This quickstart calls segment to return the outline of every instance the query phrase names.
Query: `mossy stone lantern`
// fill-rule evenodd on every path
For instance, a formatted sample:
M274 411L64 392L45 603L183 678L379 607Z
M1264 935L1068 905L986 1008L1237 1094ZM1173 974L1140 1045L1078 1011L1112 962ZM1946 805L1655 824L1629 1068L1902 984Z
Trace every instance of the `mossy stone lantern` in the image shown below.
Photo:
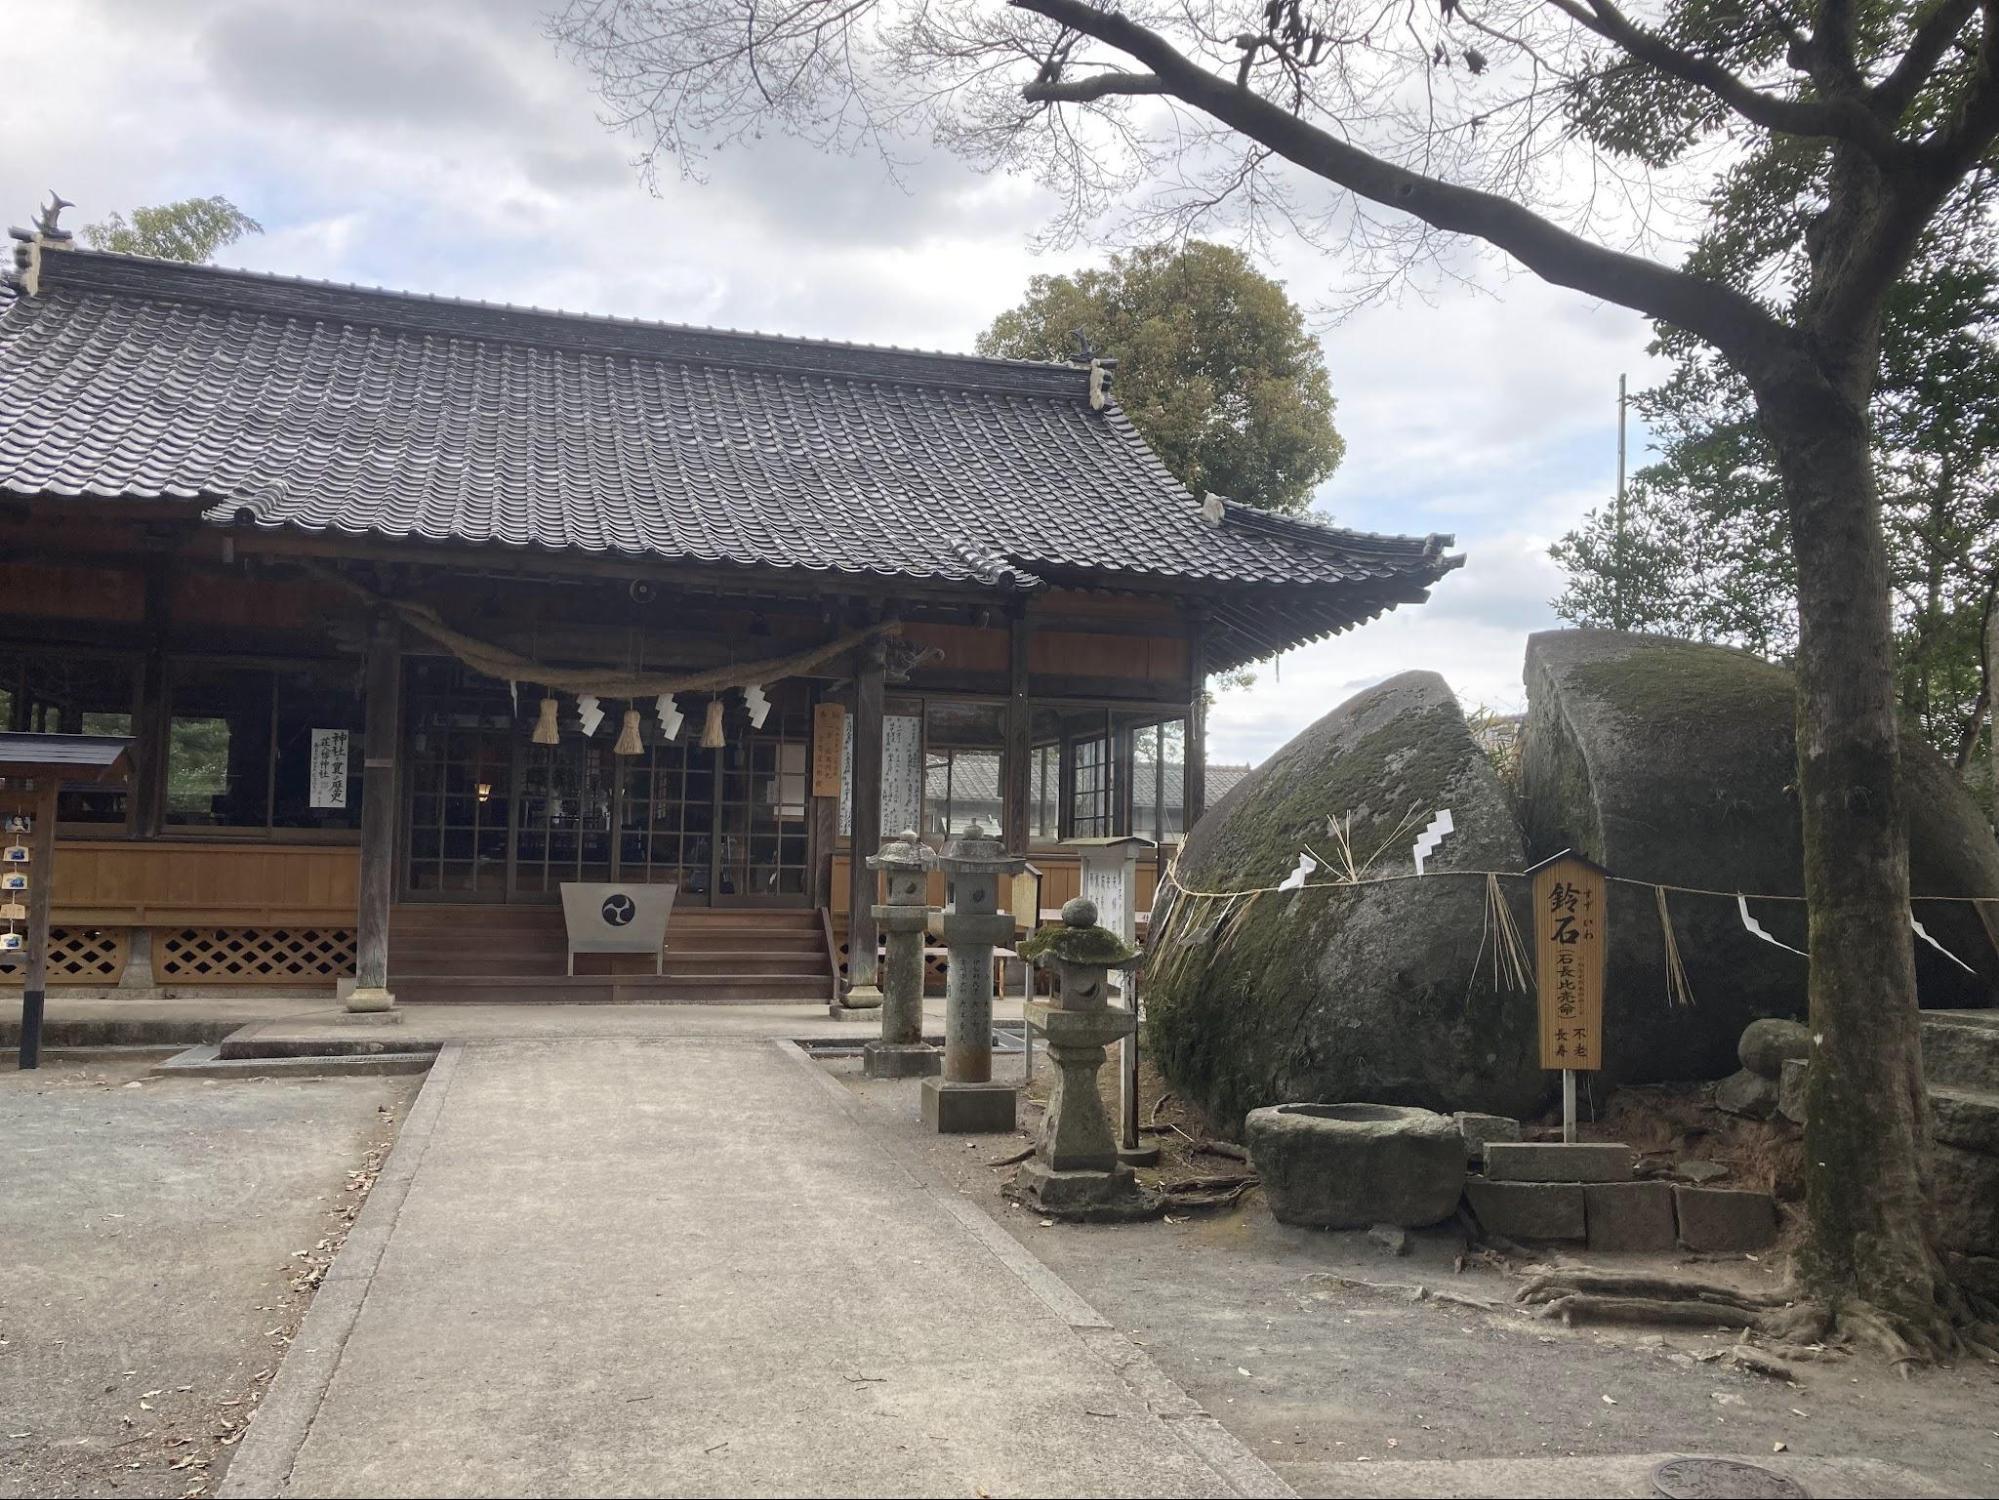
M1025 1201L1041 1212L1065 1217L1107 1219L1144 1217L1156 1211L1158 1200L1139 1187L1131 1167L1122 1160L1099 1091L1098 1078L1109 1044L1133 1034L1138 1018L1127 1006L1109 1004L1110 971L1127 969L1139 959L1139 949L1098 923L1096 903L1080 896L1063 905L1060 924L1041 929L1023 947L1023 955L1056 974L1057 995L1028 1006L1029 1022L1045 1035L1056 1072L1033 1160L1023 1167L1016 1183Z
M923 1077L938 1072L939 1051L923 1041L923 949L930 910L926 900L932 857L913 829L885 841L879 853L866 858L865 864L881 874L887 900L870 908L879 930L885 935L886 951L882 984L881 1037L863 1046L864 1069L871 1078Z

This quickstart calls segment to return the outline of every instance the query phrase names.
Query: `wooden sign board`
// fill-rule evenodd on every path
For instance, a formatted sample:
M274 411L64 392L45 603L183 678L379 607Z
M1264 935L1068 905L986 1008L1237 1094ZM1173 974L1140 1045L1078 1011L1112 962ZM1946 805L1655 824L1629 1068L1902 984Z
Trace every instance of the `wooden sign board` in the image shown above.
M838 797L842 792L846 710L843 705L833 702L822 702L815 706L813 732L812 795L816 797Z
M1606 870L1579 856L1564 853L1533 871L1534 930L1542 1067L1552 1070L1595 1071L1602 1067L1603 982L1606 934Z

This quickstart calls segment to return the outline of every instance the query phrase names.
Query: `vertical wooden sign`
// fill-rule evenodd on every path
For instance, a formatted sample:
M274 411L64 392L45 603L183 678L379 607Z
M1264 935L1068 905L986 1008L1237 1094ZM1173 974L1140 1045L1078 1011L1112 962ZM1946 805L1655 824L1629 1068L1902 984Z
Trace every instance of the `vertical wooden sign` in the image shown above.
M1606 923L1606 870L1581 856L1565 852L1533 869L1534 931L1542 1066L1549 1070L1592 1071L1601 1069L1604 1040L1602 1026Z
M817 797L838 797L842 793L846 711L843 705L835 702L822 702L815 706L812 755L812 796Z

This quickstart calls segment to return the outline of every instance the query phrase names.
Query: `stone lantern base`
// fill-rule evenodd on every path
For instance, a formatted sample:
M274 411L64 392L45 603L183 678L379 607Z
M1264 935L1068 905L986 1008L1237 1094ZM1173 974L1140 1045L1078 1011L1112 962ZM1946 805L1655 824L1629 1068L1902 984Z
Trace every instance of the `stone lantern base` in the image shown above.
M926 1078L921 1087L921 1117L925 1128L941 1134L972 1133L1010 1133L1016 1129L1018 1089L1012 1084L988 1082L955 1082L938 1078Z
M1129 1222L1157 1217L1164 1207L1162 1198L1139 1185L1131 1167L1120 1164L1106 1169L1056 1170L1037 1159L1023 1165L1015 1181L1016 1190L1027 1207L1050 1217L1096 1222Z
M937 1075L941 1066L941 1051L928 1043L894 1044L871 1040L863 1045L864 1076L873 1079L921 1078Z

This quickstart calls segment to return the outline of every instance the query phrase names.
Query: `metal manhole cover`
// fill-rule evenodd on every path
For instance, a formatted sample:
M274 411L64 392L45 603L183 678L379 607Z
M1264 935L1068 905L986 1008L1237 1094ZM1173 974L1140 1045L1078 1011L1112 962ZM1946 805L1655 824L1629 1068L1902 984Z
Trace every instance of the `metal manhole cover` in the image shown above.
M1763 1467L1733 1460L1713 1458L1683 1458L1667 1461L1654 1470L1652 1478L1657 1493L1669 1500L1805 1500L1809 1493L1791 1478Z

